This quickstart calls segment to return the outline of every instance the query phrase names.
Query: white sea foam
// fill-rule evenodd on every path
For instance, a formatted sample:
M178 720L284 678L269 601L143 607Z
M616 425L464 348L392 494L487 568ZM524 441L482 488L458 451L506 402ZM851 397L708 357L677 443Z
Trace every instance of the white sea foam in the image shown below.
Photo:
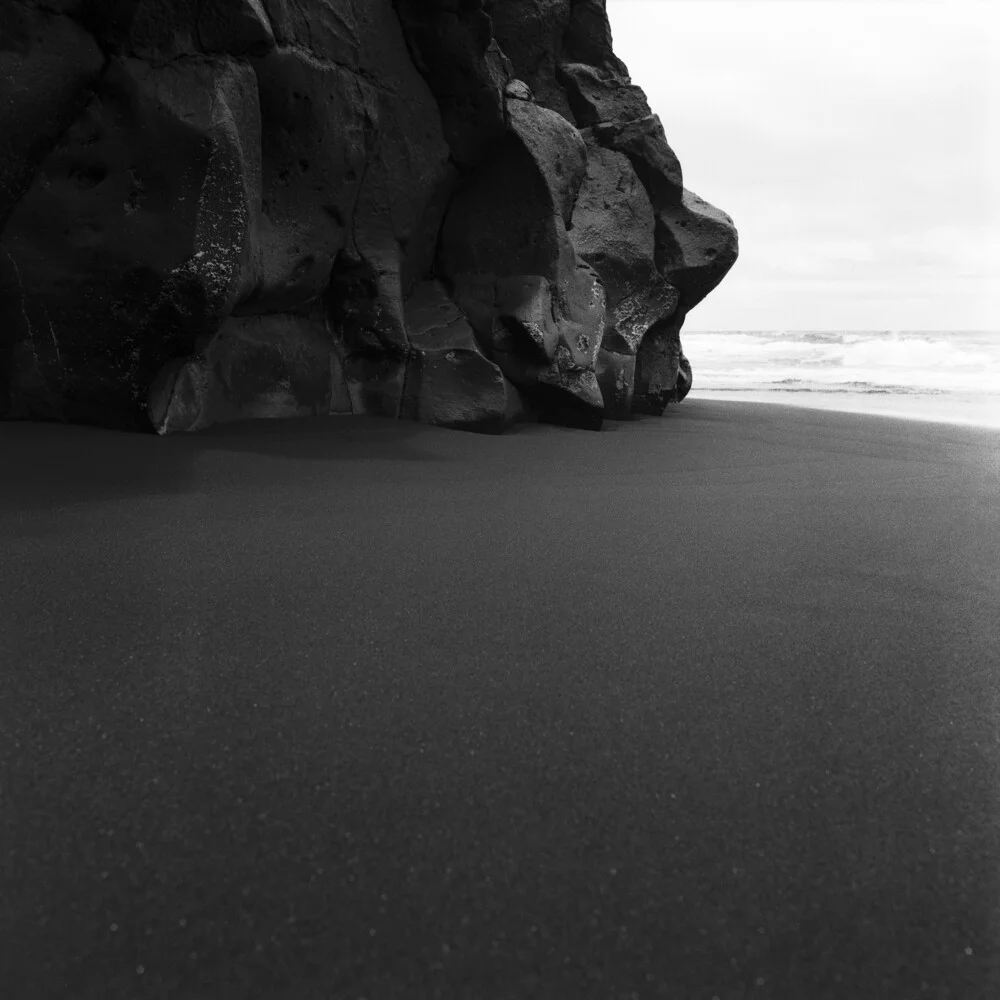
M787 396L800 403L809 403L808 394L821 394L828 403L831 398L850 409L870 409L874 397L900 397L900 405L910 410L920 396L936 412L953 414L964 408L977 414L974 422L983 422L982 413L997 415L987 423L1000 422L1000 332L962 331L721 331L682 333L684 349L694 368L696 396L701 393L752 393L767 397Z
M791 378L802 384L816 384L826 390L836 387L862 387L874 383L886 391L910 392L924 390L1000 392L1000 333L810 332L737 332L685 333L683 337L685 352L694 365L700 387L755 389L788 382Z

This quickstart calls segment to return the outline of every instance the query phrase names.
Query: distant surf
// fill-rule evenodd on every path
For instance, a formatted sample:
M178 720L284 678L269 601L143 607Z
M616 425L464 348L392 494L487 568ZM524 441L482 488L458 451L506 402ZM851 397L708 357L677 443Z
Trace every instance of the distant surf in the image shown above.
M694 368L693 398L749 398L827 408L890 413L902 416L1000 426L1000 332L972 331L802 331L733 331L685 332L682 336L684 349Z

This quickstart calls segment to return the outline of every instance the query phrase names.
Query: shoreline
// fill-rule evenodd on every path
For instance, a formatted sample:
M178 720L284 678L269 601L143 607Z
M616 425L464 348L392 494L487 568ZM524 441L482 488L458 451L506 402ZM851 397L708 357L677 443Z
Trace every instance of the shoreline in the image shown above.
M829 412L853 413L917 421L1000 430L1000 395L991 399L980 394L959 392L923 393L916 391L909 393L852 393L842 392L735 389L715 389L694 387L687 398L709 401L758 403Z

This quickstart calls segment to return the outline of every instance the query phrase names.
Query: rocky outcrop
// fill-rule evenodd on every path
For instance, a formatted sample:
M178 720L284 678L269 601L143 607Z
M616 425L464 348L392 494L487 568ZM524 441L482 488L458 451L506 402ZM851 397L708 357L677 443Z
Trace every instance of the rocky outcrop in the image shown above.
M240 418L369 413L496 433L518 419L540 419L591 428L638 413L658 413L688 392L692 374L679 342L684 317L720 281L737 257L736 232L729 217L684 189L681 169L659 122L615 55L603 0L116 0L7 0L0 8L0 416L77 421L170 433Z

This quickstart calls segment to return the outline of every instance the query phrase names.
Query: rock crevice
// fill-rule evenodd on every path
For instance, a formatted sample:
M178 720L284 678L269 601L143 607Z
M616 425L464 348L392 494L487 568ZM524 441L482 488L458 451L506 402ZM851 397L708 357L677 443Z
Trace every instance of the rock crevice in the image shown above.
M170 433L248 417L369 413L495 433L517 420L540 419L591 428L638 413L660 413L690 389L692 371L679 343L684 317L720 281L736 259L737 237L731 218L688 191L661 124L615 54L603 0L118 0L7 0L0 22L0 417L76 421Z

